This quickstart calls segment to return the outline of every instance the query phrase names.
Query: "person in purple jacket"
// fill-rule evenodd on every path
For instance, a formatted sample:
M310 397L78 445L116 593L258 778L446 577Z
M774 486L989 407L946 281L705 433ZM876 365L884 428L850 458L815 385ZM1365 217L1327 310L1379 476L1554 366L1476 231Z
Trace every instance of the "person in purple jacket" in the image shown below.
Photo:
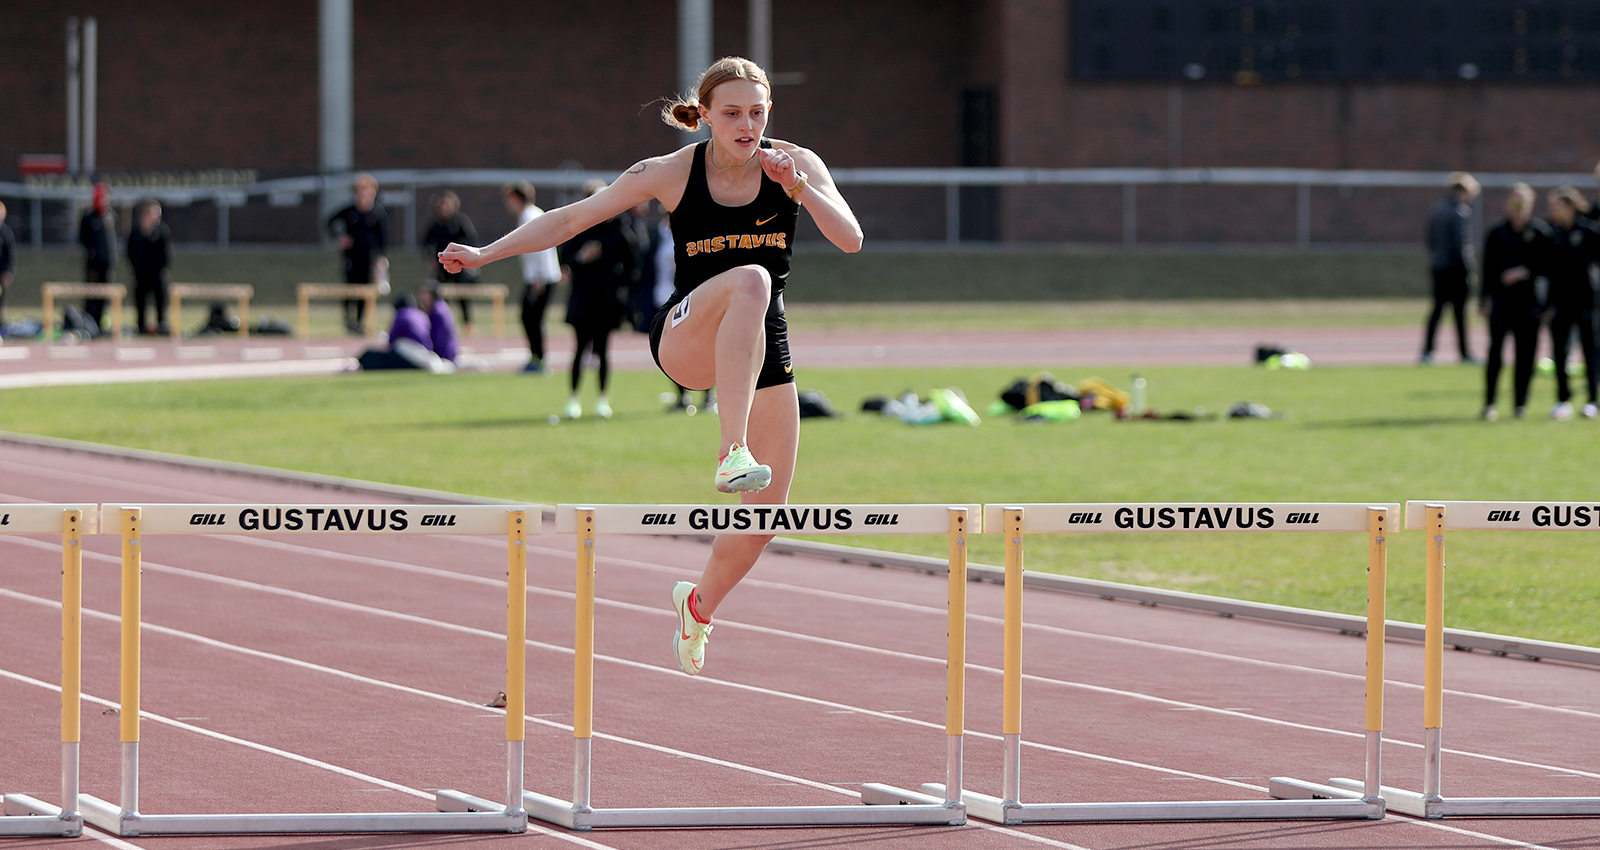
M360 355L359 362L363 370L396 369L426 369L437 371L433 365L439 361L433 350L431 322L427 314L418 308L416 301L410 295L402 295L395 299L395 317L390 329L388 349L371 349Z
M430 283L425 285L418 291L418 305L421 311L426 314L430 325L431 350L441 359L453 364L457 361L458 351L457 333L454 319L448 305L438 297L436 285Z

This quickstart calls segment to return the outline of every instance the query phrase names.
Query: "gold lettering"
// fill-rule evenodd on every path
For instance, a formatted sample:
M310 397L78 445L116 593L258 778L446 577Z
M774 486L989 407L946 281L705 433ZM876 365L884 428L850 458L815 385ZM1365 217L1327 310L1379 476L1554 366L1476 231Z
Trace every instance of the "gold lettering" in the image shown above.
M749 249L756 247L753 243L751 235L745 234L740 237L739 244L739 249Z
M711 251L716 252L724 250L726 246L726 240L722 237L716 237L711 240Z
M782 233L773 234L776 240L775 246L781 249L786 249L786 234Z
M685 244L685 252L686 256L695 256L698 252L698 243L694 242L690 242Z

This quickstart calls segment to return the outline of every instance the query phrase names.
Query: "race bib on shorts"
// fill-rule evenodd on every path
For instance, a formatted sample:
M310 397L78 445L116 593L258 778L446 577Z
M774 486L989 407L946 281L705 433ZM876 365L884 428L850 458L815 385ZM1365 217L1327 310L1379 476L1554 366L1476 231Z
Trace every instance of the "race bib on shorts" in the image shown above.
M675 328L690 315L690 296L686 296L673 310L670 315L670 326Z

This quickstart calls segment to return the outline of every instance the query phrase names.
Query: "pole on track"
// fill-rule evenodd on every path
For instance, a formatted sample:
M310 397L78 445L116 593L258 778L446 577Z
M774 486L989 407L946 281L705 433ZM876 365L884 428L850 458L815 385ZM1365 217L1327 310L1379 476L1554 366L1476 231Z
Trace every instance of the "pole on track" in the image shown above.
M508 813L513 815L523 809L526 667L527 578L527 534L528 516L525 510L510 512L508 534L506 718L507 768L506 804Z
M1020 803L1021 751L1021 671L1023 592L1023 508L1007 508L1004 513L1005 550L1003 684L1003 721L1002 728L1004 747L1002 786L1003 804Z
M82 632L81 628L83 511L71 509L63 514L62 599L62 665L61 720L62 742L61 819L77 818L80 777L79 766L79 750L81 739Z
M1442 781L1443 620L1444 528L1445 506L1437 504L1430 504L1425 507L1427 542L1426 559L1424 724L1425 728L1423 793L1424 801L1441 799Z
M122 554L120 724L122 748L121 807L124 817L138 813L138 748L140 735L141 615L142 601L141 508L121 508Z
M963 783L963 751L964 731L966 616L967 602L967 541L968 513L965 508L951 508L950 513L947 676L947 750L946 803L953 805L961 802Z
M578 535L577 560L574 705L574 726L575 748L573 801L575 811L590 812L594 648L595 551L596 539L594 508L582 508L577 511Z
M1364 796L1369 803L1381 797L1381 751L1383 720L1386 624L1386 535L1390 518L1387 508L1371 507L1368 511L1369 536L1366 685L1365 724L1367 746Z

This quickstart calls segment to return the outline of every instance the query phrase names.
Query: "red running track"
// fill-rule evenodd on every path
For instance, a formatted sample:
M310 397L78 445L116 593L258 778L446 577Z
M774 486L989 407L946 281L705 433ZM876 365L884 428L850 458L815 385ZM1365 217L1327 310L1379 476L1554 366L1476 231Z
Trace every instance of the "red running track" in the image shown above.
M496 799L504 784L503 716L487 706L503 681L504 540L465 537L146 537L142 811L146 813L432 810L432 788L449 787ZM692 540L605 536L599 541L594 794L596 806L843 804L863 781L912 787L943 778L945 579L798 556L768 555L722 610L705 674L693 680L677 672L668 651L670 584L697 575L708 548ZM1184 799L1264 799L1268 776L1360 776L1363 642L1323 631L1037 591L1027 598L1024 799L1041 802ZM1600 842L1600 819L1422 821L1393 815L1381 821L914 827L569 832L537 823L523 836L266 836L0 839L0 847L317 848L508 846L639 848L1202 848L1408 848L1588 847ZM1445 791L1453 795L1600 795L1600 672L1571 666L1453 653L1447 660ZM0 554L0 791L58 796L59 542L48 538L1 537ZM0 502L393 502L391 498L154 462L0 443ZM527 788L570 797L574 539L546 527L530 548ZM102 713L118 696L118 539L99 535L86 541L83 790L114 802L118 796L118 717ZM970 587L967 787L994 794L1000 783L1001 588L977 583ZM1385 782L1414 789L1421 784L1421 647L1390 644Z

